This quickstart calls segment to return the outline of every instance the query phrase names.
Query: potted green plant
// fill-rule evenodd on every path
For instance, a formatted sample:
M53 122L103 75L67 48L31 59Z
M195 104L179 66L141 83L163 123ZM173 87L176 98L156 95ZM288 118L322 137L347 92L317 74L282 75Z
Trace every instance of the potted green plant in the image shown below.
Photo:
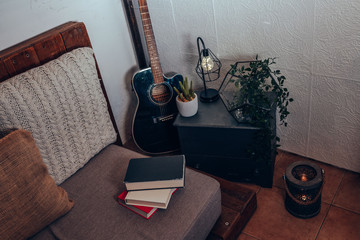
M240 77L233 79L235 84L239 89L239 96L238 100L244 104L249 105L244 110L246 115L248 115L253 123L258 123L260 124L264 122L264 109L271 109L272 105L276 105L279 111L280 124L287 126L286 118L290 112L288 110L288 104L294 100L290 98L288 89L284 85L286 78L281 74L280 70L272 70L269 66L276 63L274 58L268 58L264 60L259 60L257 55L256 60L249 62L249 66L242 65L242 66L232 69L233 74L237 71Z
M280 70L272 70L271 65L275 64L275 58L268 58L260 61L257 55L255 61L242 61L232 65L223 82L219 92L222 99L229 112L240 122L247 122L260 129L254 138L255 138L248 151L251 157L258 162L267 163L271 163L272 154L276 154L276 149L279 145L280 139L276 134L276 127L275 110L277 109L279 113L279 119L281 125L287 126L287 117L290 113L288 110L288 104L294 100L289 97L289 91L284 85L286 78L281 74ZM226 89L230 87L232 90Z
M191 80L189 85L188 79L186 76L183 82L179 81L180 89L177 89L175 86L174 89L178 95L177 94L176 100L176 104L180 114L184 117L190 117L196 114L198 110L198 103L197 96L193 89L192 85L192 81Z

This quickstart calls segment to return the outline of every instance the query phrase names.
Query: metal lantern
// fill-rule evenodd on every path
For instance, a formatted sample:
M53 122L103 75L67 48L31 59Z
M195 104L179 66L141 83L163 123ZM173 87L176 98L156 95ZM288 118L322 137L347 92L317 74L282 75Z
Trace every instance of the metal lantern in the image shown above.
M323 184L323 179L324 171L319 166L312 162L306 161L299 161L291 164L287 168L284 176L286 192L285 206L289 213L297 217L302 218L310 218L317 215L320 211L321 205L321 195Z
M197 37L197 44L199 57L196 68L196 72L203 82L204 86L204 90L200 94L200 100L203 102L212 102L216 101L219 97L218 91L214 89L208 88L206 86L206 82L214 81L218 79L220 75L220 69L222 65L220 61L210 49L206 48L204 42L201 37ZM201 42L201 47L200 45Z

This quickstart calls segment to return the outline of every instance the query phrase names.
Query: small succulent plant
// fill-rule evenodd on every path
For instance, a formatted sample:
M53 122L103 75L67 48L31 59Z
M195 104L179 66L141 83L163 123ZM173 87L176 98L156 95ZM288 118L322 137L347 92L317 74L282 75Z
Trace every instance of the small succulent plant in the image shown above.
M182 83L181 81L179 82L180 88L180 90L175 87L174 88L174 89L177 93L179 97L179 101L180 100L183 102L187 102L192 100L195 98L195 94L193 90L192 83L192 79L190 82L190 86L188 80L188 79L186 76L185 79Z

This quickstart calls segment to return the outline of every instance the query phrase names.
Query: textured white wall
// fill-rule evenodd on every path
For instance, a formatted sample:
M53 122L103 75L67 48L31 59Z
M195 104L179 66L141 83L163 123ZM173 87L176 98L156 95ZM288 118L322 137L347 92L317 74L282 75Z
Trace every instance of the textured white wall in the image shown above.
M196 0L148 0L149 7L164 72L175 71L193 79L199 89L202 83L194 71L197 59L196 38L201 35L205 43L223 62L223 76L232 62L252 58L258 53L261 58L278 57L277 68L281 69L288 81L288 87L296 101L290 106L289 128L278 128L282 142L282 149L355 171L360 172L360 16L360 0L267 0L228 0L224 1ZM130 136L130 125L134 103L134 97L130 90L130 80L136 64L122 6L120 0L75 0L52 1L48 0L1 0L0 5L0 50L67 21L84 21L87 27L122 138L126 141ZM221 80L212 84L216 88L220 85Z
M360 26L360 0L354 0L228 0L224 1L208 0L149 0L148 3L160 57L164 71L176 71L194 80L197 87L201 87L201 82L194 70L197 59L196 37L201 36L207 45L223 62L222 76L229 69L230 63L240 60L251 59L258 53L260 58L278 57L276 68L280 69L287 78L288 87L295 101L290 107L289 126L277 128L281 139L282 149L351 170L360 172ZM213 83L215 87L219 87L221 80Z
M68 21L79 21L84 22L87 28L109 98L123 142L129 139L132 114L135 98L130 89L130 81L137 65L121 0L63 0L59 1L45 0L0 0L0 50L4 49L24 40Z

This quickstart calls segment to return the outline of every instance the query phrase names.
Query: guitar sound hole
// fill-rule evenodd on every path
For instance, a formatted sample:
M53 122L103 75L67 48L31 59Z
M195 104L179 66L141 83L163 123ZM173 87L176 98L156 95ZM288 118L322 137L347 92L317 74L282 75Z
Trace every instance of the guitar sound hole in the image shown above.
M161 105L166 104L171 100L173 92L171 87L170 85L165 83L160 83L162 84L156 84L151 88L150 95L151 100L156 104Z

